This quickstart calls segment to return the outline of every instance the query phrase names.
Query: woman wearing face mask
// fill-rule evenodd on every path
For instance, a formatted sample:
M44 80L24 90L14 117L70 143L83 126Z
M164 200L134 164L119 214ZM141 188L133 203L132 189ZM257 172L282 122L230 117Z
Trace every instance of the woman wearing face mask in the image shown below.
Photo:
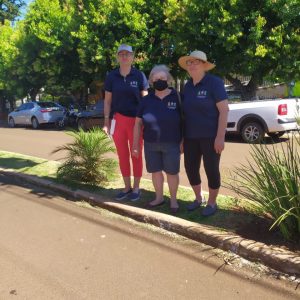
M115 199L119 201L123 200L127 198L132 201L137 201L140 197L139 185L142 174L142 156L137 157L132 155L133 130L135 121L136 112L142 96L147 94L148 83L144 74L132 66L134 58L132 47L128 45L123 44L119 46L117 53L117 59L120 66L109 73L106 78L105 83L104 118L105 118L103 130L112 136L116 147L118 156L121 173L123 177L125 188L117 194ZM133 189L131 183L131 169L130 162L132 163L134 179ZM139 146L142 147L142 139L139 139Z
M152 181L156 194L156 198L147 204L148 209L164 204L163 191L164 177L162 171L166 173L170 194L170 209L172 213L176 213L179 207L176 198L179 181L180 152L181 132L181 120L180 101L177 93L175 89L168 87L172 79L169 70L165 65L157 65L152 70L149 77L149 82L153 87L154 91L143 98L139 106L135 123L134 132L133 152L136 157L141 156L141 149L138 142L143 127L144 148L147 172L152 173Z

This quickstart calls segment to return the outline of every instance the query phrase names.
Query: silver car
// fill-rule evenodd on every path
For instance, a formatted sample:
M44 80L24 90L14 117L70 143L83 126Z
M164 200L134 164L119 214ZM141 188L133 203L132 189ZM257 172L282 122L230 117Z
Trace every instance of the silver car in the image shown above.
M53 102L29 102L21 105L8 115L8 125L11 127L15 127L15 125L31 125L35 130L42 124L54 123L59 118L63 117L63 107Z

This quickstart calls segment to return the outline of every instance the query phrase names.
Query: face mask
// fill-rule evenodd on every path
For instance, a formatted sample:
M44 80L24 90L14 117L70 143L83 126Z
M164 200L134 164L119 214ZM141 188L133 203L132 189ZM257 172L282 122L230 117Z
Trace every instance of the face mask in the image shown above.
M160 79L158 80L154 82L153 81L153 86L155 90L161 91L167 88L168 88L168 84L167 80L162 80Z

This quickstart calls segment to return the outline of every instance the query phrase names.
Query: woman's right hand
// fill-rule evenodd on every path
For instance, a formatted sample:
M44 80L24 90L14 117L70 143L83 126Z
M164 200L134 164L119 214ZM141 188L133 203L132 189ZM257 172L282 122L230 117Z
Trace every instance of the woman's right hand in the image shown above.
M110 129L108 125L104 125L103 128L102 128L105 133L109 136L110 134Z
M109 136L110 134L110 122L109 118L106 118L105 117L104 122L103 128L102 128L105 133Z
M110 136L110 130L111 122L109 117L110 115L111 109L112 97L112 93L107 91L105 91L104 106L104 125L102 128L105 133L109 136Z

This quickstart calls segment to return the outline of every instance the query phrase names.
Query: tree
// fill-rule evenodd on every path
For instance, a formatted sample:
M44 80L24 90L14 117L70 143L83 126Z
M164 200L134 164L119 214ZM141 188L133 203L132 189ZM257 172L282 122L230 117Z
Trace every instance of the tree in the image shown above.
M166 12L170 31L176 52L179 56L195 49L200 49L206 52L209 58L215 62L217 66L216 71L222 76L227 78L235 87L241 91L243 100L254 98L256 89L265 79L284 80L299 78L300 74L300 49L299 45L300 39L300 8L298 0L212 0L205 1L195 0L168 0L169 5ZM237 75L250 76L250 80L247 85L243 85Z
M16 72L26 85L28 82L31 86L30 93L33 100L41 87L48 93L54 95L73 93L81 93L81 99L84 103L87 88L92 79L91 75L80 60L80 50L78 47L79 40L76 35L81 25L76 17L78 5L71 0L54 0L50 2L46 0L37 0L31 5L23 22L23 32L18 44L19 48L22 49L17 59L18 65Z
M187 74L178 67L177 60L180 56L196 49L204 50L217 65L215 72L231 81L237 89L241 90L243 99L254 97L256 88L266 79L288 81L299 79L300 75L300 31L300 9L297 0L166 0L35 0L30 7L24 20L18 22L12 32L16 32L13 44L17 49L13 59L9 59L9 70L1 72L12 79L6 86L16 85L25 95L29 93L33 99L41 87L54 96L67 91L80 94L82 99L86 98L88 88L94 80L103 81L107 72L116 65L114 57L119 43L130 43L136 51L136 65L148 73L154 64L164 63L170 66L173 75L183 78ZM238 75L249 76L250 80L247 85L243 85Z
M81 78L78 69L78 56L74 47L72 37L70 33L71 29L72 17L67 10L61 7L58 0L49 1L45 0L36 0L30 7L24 20L18 23L18 29L20 32L20 37L17 43L19 53L15 60L14 74L32 99L35 99L37 94L42 87L51 93L55 93L65 91L72 88L73 82Z
M47 93L54 94L69 91L80 93L83 100L86 96L88 89L94 80L103 81L107 72L117 65L114 57L119 43L127 43L132 44L137 53L136 64L144 70L149 71L155 63L163 63L177 65L173 55L173 47L170 43L169 36L165 26L164 1L152 0L118 0L114 1L108 0L54 0L50 2L45 0L36 0L31 5L24 20L18 22L16 29L19 34L16 43L18 54L14 59L13 66L10 70L18 85L23 90L25 95L30 94L31 98L35 99L36 95L42 86Z
M171 64L175 62L168 32L166 26L164 26L166 18L164 14L165 5L165 1L151 0L117 0L113 1L109 0L92 0L86 1L74 0L73 2L78 8L75 12L74 18L80 26L78 31L72 34L78 38L78 51L81 63L84 70L95 78L103 80L108 70L116 66L115 56L118 45L122 43L127 43L132 45L136 52L135 64L148 73L154 64L160 63Z
M17 94L20 90L14 85L14 81L15 82L11 76L12 75L11 71L13 67L14 60L18 52L18 50L15 44L16 43L17 35L15 31L11 26L10 21L6 20L3 25L0 25L0 100L1 110L5 112L5 102L8 101L11 103L11 107L13 107L14 93Z
M5 20L9 20L11 21L15 19L20 14L20 10L24 5L25 4L24 1L20 0L1 0L0 3L0 22L3 26Z

